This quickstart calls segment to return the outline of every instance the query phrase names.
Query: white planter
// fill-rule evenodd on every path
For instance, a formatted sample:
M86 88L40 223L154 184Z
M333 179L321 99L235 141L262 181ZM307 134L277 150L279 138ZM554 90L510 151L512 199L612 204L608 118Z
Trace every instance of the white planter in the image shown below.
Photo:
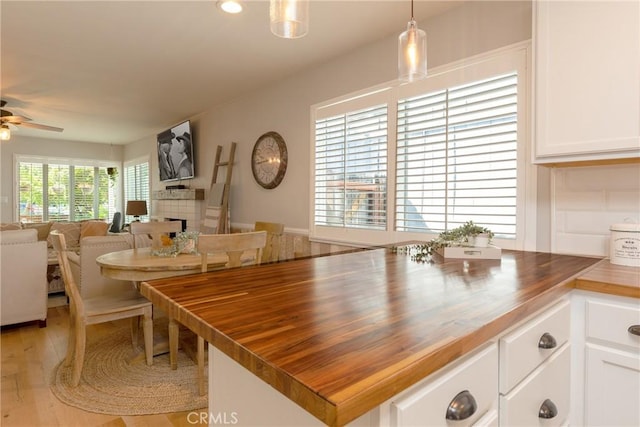
M470 246L476 247L479 248L485 248L489 246L489 242L490 240L489 236L490 235L482 233L484 234L479 234L475 236L470 236L468 239Z

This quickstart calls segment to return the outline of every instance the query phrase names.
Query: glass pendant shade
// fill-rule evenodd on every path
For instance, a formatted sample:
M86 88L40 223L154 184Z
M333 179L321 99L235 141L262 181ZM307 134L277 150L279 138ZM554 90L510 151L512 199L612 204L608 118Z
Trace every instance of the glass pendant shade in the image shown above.
M426 33L418 28L415 20L411 19L408 24L407 30L399 36L398 63L398 75L400 80L409 82L427 77L427 40Z
M0 140L7 141L5 140L10 140L11 136L11 133L9 127L6 125L2 125L0 128Z
M302 37L307 34L309 25L309 0L270 0L270 29L273 34L280 37L293 39Z

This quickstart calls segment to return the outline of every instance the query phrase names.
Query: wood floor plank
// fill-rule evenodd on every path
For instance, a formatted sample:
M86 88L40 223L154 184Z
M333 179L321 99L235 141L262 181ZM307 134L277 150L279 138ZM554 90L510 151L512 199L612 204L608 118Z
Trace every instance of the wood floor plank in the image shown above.
M0 337L0 356L1 390L0 405L1 411L0 426L5 427L84 427L91 426L114 427L187 427L202 425L195 422L199 419L199 414L193 415L189 411L183 412L143 416L117 416L91 413L62 403L52 393L49 386L50 378L55 367L65 356L67 347L69 314L67 306L48 308L47 326L40 329L36 323L32 323L3 327ZM98 325L93 325L89 328L90 340L97 339L108 334L121 327L123 323L114 322Z

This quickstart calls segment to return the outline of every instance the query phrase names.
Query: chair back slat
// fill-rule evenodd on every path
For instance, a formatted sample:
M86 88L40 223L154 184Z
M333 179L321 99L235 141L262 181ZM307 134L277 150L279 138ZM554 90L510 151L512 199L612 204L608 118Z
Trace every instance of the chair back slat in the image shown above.
M150 235L152 240L152 246L155 248L161 247L161 236L164 234L182 232L182 225L181 221L163 221L141 222L136 221L130 224L130 232L133 236L133 247L136 248L136 240L135 236L143 234Z
M201 267L201 272L206 272L208 267L207 258L207 254L225 253L228 258L227 267L237 267L244 265L260 264L262 260L262 252L265 246L267 238L267 231L253 232L225 234L206 234L198 236L198 251L201 255L202 262ZM243 263L242 255L249 252L253 257Z
M259 221L256 221L254 227L255 231L267 231L267 241L262 254L262 263L271 262L275 262L279 260L280 251L282 238L284 233L284 224Z
M58 261L65 287L65 291L70 300L71 308L79 318L84 318L85 312L84 304L77 285L71 272L68 257L68 251L64 234L54 230L50 232L53 249L57 251L57 255Z

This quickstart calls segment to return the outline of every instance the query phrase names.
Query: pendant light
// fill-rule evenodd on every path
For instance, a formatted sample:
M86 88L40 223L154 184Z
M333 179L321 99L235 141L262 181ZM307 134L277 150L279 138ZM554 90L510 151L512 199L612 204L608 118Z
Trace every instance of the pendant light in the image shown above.
M416 21L414 20L413 5L413 0L411 0L411 19L408 23L407 28L399 37L398 64L398 76L400 80L409 82L427 77L427 46L426 33L422 30L418 29Z
M9 140L10 140L11 136L11 133L9 128L8 125L4 124L3 123L0 127L0 140L4 141Z
M302 37L307 34L309 25L309 0L270 0L270 28L272 33L278 37L293 39Z

